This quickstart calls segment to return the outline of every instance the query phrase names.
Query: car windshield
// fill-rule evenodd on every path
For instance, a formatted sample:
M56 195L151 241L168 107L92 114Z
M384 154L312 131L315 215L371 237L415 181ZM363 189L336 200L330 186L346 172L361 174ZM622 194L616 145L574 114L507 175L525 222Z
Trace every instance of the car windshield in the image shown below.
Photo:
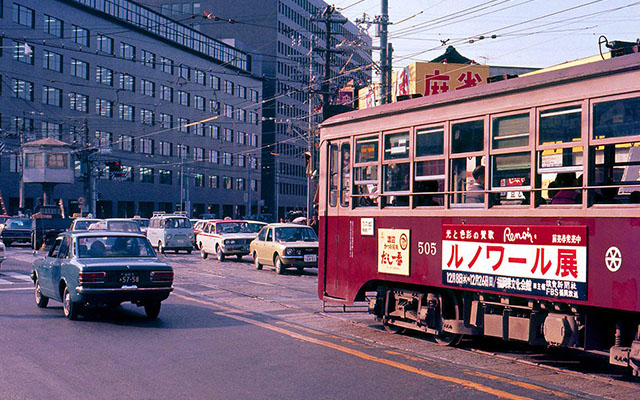
M6 228L11 229L30 229L31 227L31 220L29 219L9 219L7 223Z
M178 228L191 228L191 224L188 218L167 218L165 221L165 228L171 228L169 229Z
M155 257L155 253L146 238L131 236L101 236L97 237L78 237L77 242L78 249L77 253L79 258L100 258L123 257Z
M222 223L216 223L216 233L220 234L227 233L250 233L252 232L245 222L226 222Z
M255 233L259 232L266 224L264 224L248 222L247 225L250 232Z
M134 233L139 232L139 226L136 222L132 221L108 221L108 229L113 231L124 232L130 232Z
M306 227L285 227L281 228L275 228L275 237L276 241L288 242L303 241L318 241L317 237L313 229Z
M87 230L88 228L92 223L99 222L99 220L83 220L81 221L76 221L74 225L74 230Z
M0 217L0 224L6 222L9 218L10 217Z

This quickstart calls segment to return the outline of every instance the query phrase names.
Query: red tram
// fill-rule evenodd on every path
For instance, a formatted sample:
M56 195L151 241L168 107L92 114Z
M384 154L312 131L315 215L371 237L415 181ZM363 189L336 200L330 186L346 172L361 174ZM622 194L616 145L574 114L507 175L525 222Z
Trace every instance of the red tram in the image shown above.
M463 335L482 335L543 345L569 347L609 353L611 363L640 369L640 128L640 53L494 83L459 92L414 99L336 116L321 124L319 295L322 300L347 305L371 295L368 309L390 330L414 329L433 334L439 343L456 344Z

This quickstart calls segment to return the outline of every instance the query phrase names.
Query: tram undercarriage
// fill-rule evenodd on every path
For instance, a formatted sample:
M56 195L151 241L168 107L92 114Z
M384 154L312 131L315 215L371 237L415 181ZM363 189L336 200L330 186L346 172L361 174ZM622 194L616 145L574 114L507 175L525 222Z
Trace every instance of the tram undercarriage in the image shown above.
M637 316L613 310L581 309L564 303L495 295L473 293L443 289L421 291L404 288L391 288L382 286L377 288L376 296L370 299L369 310L384 326L387 330L398 333L410 329L432 334L437 342L444 345L457 345L464 336L487 336L525 342L531 345L564 347L609 354L611 364L631 368L636 376L640 375L640 331Z

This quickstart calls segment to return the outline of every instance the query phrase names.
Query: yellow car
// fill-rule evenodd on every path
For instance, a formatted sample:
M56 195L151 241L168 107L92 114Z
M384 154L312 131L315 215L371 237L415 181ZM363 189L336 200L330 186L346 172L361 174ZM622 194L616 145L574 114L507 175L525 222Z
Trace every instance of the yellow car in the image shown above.
M301 272L304 268L317 267L318 244L318 240L317 236L312 228L304 225L289 223L277 223L270 224L262 228L255 239L250 243L250 254L252 254L255 266L257 270L261 270L264 265L270 265L275 267L276 273L281 274L289 267L295 267Z

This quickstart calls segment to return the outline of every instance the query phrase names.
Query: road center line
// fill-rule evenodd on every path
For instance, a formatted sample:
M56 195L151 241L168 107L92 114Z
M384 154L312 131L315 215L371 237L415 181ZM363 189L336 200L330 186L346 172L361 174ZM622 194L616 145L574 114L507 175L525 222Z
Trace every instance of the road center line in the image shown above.
M249 318L238 315L230 314L225 313L233 309L221 306L222 312L216 311L217 313L233 319L289 336L293 338L325 347L366 360L378 363L409 372L429 378L459 385L474 390L492 395L501 398L513 400L527 400L531 398L492 388L488 386L468 380L434 373L402 363L370 355L364 352L356 350L340 345L323 340L311 337ZM182 299L211 307L219 307L219 305L207 301L186 296L180 294L174 293L174 295Z

